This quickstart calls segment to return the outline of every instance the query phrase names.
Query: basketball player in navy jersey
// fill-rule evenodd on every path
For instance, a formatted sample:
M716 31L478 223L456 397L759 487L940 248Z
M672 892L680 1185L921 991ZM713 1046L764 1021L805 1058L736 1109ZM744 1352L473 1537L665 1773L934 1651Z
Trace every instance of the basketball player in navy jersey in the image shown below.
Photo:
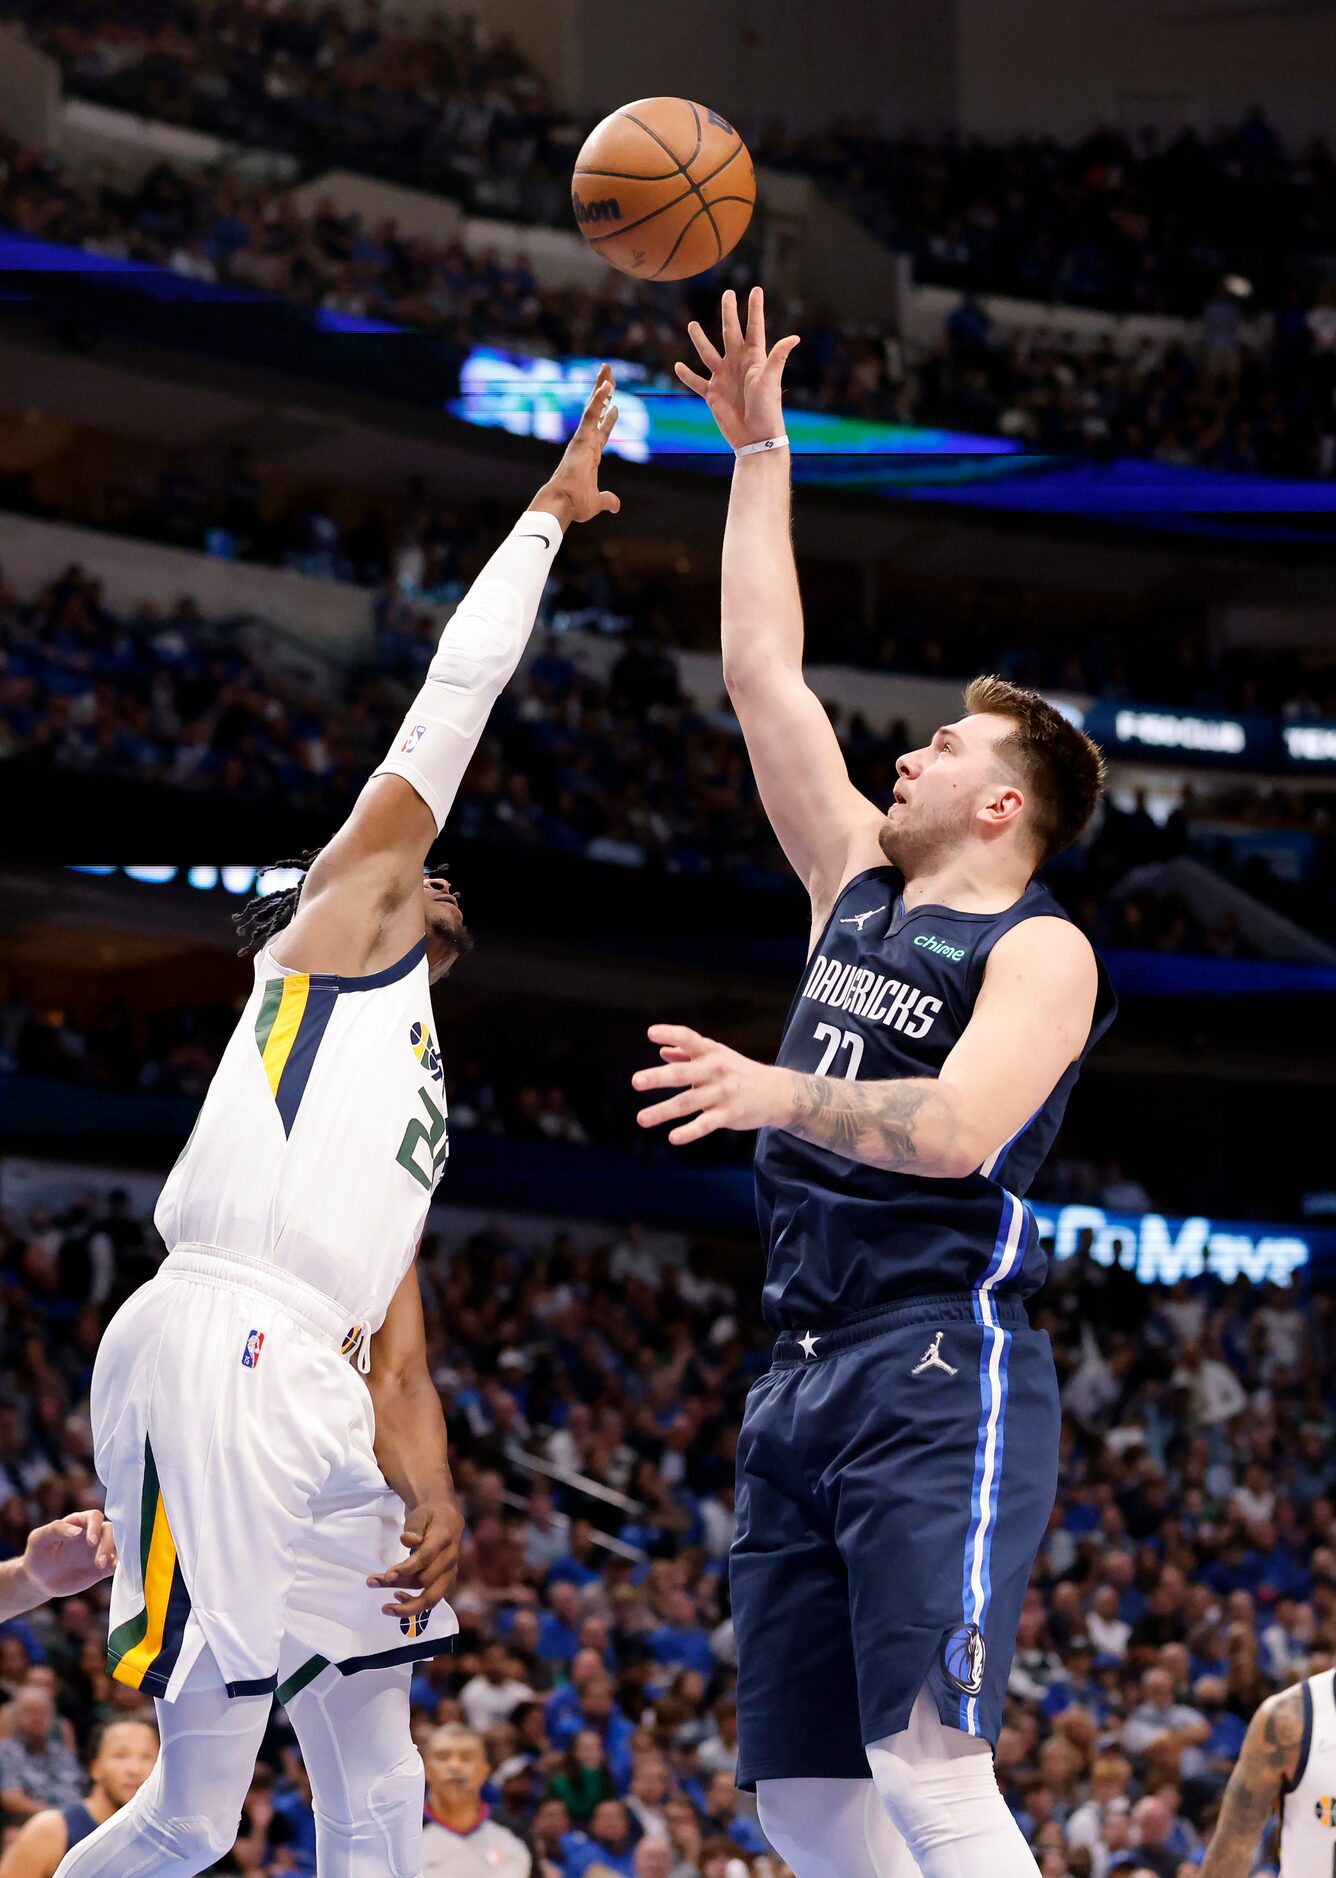
M705 398L736 458L722 559L723 667L769 817L812 902L811 950L775 1066L754 1062L680 1025L652 1026L663 1064L636 1074L635 1087L664 1093L639 1118L682 1146L721 1128L760 1130L756 1160L759 1218L768 1253L763 1312L778 1334L773 1363L749 1395L738 1447L737 1533L729 1569L739 1660L739 1784L756 1788L763 1830L800 1878L868 1878L915 1862L926 1878L1022 1878L1036 1866L998 1790L991 1763L1024 1591L1055 1498L1060 1408L1048 1337L1029 1328L1024 1300L1043 1280L1046 1260L1023 1195L1052 1142L1083 1056L1110 1023L1115 1002L1093 951L1034 873L1082 832L1099 798L1104 766L1097 748L1038 695L987 677L967 687L965 714L900 759L893 803L883 810L853 788L828 716L802 678L802 615L790 537L790 483L780 379L794 336L767 350L761 290L753 290L744 334L733 294L724 294L722 353L693 322L690 332L708 376L678 365L679 379Z

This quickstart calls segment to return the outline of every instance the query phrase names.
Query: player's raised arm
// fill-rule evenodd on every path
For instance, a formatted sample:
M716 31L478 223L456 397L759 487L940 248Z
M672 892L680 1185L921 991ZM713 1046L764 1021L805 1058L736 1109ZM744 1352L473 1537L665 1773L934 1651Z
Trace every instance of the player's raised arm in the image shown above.
M708 377L678 363L677 377L705 399L726 441L737 451L723 549L721 611L724 679L743 730L762 801L783 850L812 897L814 925L819 929L842 882L854 871L882 863L876 837L883 813L854 788L826 710L802 677L803 617L791 536L789 451L783 443L782 371L798 337L786 336L767 351L762 289L750 294L745 333L732 291L722 297L722 354L696 321L688 329Z
M304 880L298 910L281 941L280 962L307 970L358 974L398 960L423 933L422 866L446 818L494 703L516 669L533 627L545 582L567 526L620 510L619 498L599 488L600 463L617 415L612 371L603 365L581 420L552 477L542 486L453 612L427 674L388 754L362 791L346 823L317 857Z

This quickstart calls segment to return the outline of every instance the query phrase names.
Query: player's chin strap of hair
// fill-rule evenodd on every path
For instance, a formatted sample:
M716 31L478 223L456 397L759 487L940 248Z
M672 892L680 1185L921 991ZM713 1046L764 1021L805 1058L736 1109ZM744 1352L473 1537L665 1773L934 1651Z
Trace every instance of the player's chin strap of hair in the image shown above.
M526 511L487 563L453 613L429 667L424 684L402 724L391 751L373 774L397 774L409 782L431 811L439 834L493 705L514 672L531 633L547 576L563 535L557 517L544 511Z

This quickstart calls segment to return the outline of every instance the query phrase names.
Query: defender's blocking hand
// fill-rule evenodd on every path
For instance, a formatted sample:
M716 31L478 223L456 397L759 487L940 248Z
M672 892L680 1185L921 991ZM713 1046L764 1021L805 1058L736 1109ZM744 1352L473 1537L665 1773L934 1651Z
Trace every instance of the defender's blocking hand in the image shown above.
M611 367L605 363L599 369L589 401L552 477L539 491L532 506L554 513L565 527L572 522L586 522L603 513L619 513L621 500L613 493L599 488L599 474L603 453L616 422L615 381Z

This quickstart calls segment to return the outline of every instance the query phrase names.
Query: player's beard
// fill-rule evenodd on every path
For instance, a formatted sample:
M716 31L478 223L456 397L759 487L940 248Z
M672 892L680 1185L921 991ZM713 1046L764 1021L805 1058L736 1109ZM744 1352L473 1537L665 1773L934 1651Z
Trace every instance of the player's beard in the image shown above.
M935 809L919 804L904 804L897 813L886 816L878 832L878 841L884 856L907 880L927 872L940 863L942 857L963 841L973 812L967 803L954 800Z
M451 966L473 949L474 939L456 909L452 909L453 916L443 911L430 913L428 917L429 934L435 948L447 955Z

